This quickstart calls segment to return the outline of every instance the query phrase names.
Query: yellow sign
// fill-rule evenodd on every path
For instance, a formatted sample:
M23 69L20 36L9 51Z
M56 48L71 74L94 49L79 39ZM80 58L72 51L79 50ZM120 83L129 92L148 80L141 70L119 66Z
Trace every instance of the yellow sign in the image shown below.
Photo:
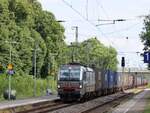
M13 65L12 64L8 64L7 68L9 69L7 70L12 70L13 69Z

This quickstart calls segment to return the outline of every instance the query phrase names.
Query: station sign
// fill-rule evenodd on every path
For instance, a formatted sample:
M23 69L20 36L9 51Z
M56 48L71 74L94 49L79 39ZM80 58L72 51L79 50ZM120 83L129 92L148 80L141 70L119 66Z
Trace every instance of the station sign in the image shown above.
M150 63L150 52L144 52L144 56L143 54L144 58L144 63Z
M7 68L9 69L7 70L12 70L13 69L13 65L12 64L8 64Z
M14 74L14 70L8 70L8 72L6 72L10 75L13 75Z

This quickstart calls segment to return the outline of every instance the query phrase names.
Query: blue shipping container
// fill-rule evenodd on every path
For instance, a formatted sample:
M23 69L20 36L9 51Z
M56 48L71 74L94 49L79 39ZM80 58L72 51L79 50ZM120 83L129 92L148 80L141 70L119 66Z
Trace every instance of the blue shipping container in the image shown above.
M112 89L114 87L115 83L114 79L115 75L115 72L113 72L109 70L108 73L108 77L107 75L108 79L108 89Z
M108 87L108 73L110 72L106 71L103 71L102 74L102 89L107 89Z

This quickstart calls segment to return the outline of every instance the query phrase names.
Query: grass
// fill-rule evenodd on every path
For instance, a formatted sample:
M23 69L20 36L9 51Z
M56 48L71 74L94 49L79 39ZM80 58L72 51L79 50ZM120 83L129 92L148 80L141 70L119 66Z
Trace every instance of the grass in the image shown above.
M146 102L147 100L146 105L144 112L142 113L150 113L150 96L149 98L147 98Z
M149 95L146 101L146 105L145 109L143 113L150 113L150 95ZM150 82L147 87L148 88L150 88Z
M33 97L34 87L34 80L32 76L30 75L14 75L13 77L12 75L11 83L12 89L16 90L17 94L17 99L26 98L28 98ZM48 77L48 79L36 79L36 96L39 97L37 96L42 96L46 95L46 89L49 88L54 92L56 92L56 82L53 77ZM0 101L3 101L4 100L3 96L3 92L8 89L8 75L2 74L4 75L0 75Z
M147 87L148 88L150 88L150 82Z

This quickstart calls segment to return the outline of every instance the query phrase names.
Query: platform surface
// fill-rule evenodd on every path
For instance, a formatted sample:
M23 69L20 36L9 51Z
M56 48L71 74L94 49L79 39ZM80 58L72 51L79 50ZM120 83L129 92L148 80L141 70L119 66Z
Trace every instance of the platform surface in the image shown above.
M120 105L113 110L112 113L143 113L146 106L146 101L149 97L150 93L150 89L145 89L145 90L134 97L130 100L126 102L125 103Z
M33 98L16 100L12 101L14 100L8 101L6 101L0 102L0 110L9 108L14 107L24 106L25 105L37 103L41 102L55 100L60 98L56 96L58 95L51 95L49 96L45 96Z

